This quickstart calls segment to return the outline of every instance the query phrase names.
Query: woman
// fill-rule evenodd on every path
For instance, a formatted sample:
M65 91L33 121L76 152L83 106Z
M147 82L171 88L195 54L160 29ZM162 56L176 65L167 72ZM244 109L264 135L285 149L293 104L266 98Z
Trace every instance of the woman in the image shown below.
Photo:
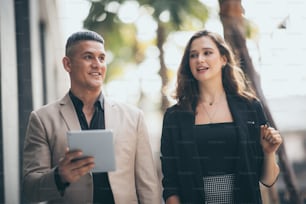
M178 71L176 94L177 104L167 109L164 117L161 141L161 156L163 176L163 196L166 204L190 203L241 203L256 204L261 203L259 181L266 186L271 187L275 182L279 173L279 168L276 162L275 154L282 141L280 134L273 128L268 126L262 107L251 88L247 84L243 73L236 63L232 51L222 38L217 34L204 30L196 33L192 36L187 45Z

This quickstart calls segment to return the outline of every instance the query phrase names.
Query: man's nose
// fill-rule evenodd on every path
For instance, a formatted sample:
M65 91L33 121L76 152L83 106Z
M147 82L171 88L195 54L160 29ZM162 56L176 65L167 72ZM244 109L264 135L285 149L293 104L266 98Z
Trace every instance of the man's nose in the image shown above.
M92 63L94 67L99 67L103 65L103 61L102 63L101 61L97 56L95 59L94 57L93 63Z

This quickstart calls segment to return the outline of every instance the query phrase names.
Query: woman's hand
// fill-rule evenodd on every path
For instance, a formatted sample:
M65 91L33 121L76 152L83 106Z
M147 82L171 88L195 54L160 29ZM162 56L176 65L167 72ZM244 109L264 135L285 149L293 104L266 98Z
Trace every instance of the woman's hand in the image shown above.
M282 139L278 131L273 128L266 125L262 125L261 128L261 143L264 154L263 171L261 177L261 181L265 186L270 187L275 183L280 171L279 167L276 161L276 154L275 154L282 142Z
M180 204L180 201L178 196L177 195L173 195L169 197L168 197L166 201L166 204Z
M261 128L261 143L264 153L267 154L275 153L279 147L282 143L282 139L278 131L271 127L269 127L266 125L262 125Z

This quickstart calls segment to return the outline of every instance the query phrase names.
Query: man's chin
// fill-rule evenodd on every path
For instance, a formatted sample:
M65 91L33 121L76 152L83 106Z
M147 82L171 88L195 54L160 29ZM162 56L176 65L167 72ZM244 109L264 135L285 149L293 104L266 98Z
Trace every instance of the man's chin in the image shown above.
M94 83L95 84L91 84L89 87L89 89L91 89L93 91L97 91L101 90L103 83Z

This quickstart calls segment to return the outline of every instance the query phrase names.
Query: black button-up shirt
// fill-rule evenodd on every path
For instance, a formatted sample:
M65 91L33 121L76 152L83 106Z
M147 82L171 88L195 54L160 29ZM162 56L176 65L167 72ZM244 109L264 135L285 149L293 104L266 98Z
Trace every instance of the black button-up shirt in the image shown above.
M91 120L89 124L87 122L85 115L82 110L83 106L83 102L78 98L77 98L70 90L69 95L74 105L80 124L82 130L95 129L105 129L104 110L104 99L102 93L100 95L98 99L95 103L94 105L95 109L95 111ZM96 204L114 204L114 200L107 173L93 173L94 193L93 203Z

